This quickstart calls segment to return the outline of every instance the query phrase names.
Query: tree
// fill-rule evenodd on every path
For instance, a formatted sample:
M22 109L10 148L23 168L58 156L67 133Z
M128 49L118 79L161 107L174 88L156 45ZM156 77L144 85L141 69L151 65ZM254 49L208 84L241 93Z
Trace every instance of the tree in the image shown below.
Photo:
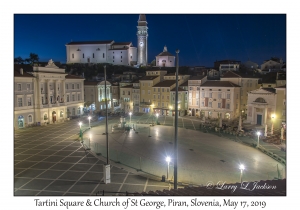
M39 59L38 55L34 53L30 53L30 55L28 59L24 59L26 60L30 63L29 64L33 65L34 63L39 61Z
M19 64L21 64L25 61L19 56L15 58L14 59L14 63Z

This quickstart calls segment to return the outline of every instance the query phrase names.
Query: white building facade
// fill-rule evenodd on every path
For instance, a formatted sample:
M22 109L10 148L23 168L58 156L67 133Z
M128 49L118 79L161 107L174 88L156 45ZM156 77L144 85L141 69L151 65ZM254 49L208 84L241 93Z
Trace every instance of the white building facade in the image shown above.
M275 113L276 107L276 89L272 88L262 88L248 92L248 103L247 118L247 122L253 124L261 125L265 125L270 117L271 119L271 114Z
M72 41L66 44L66 64L79 63L90 64L101 63L107 63L115 65L133 66L137 64L146 66L148 61L147 57L148 55L148 29L147 25L146 16L141 14L139 17L137 29L137 47L134 47L131 42L115 42L114 40L98 41Z
M15 108L14 125L15 129L22 128L30 124L38 124L42 125L62 122L70 117L82 115L84 102L83 92L83 84L84 78L66 74L64 69L57 68L51 59L46 67L37 66L33 67L33 72L27 73L23 72L22 70L15 70L15 80L14 82L16 87L15 92L15 101L16 99ZM32 77L26 77L23 75L32 75ZM29 78L31 78L31 82L29 82Z
M175 67L176 63L175 62L175 56L174 56L170 53L167 51L167 47L165 45L163 52L162 52L158 55L156 57L156 66L161 67Z
M200 110L201 108L200 117L202 118L204 117L210 119L222 117L220 118L224 119L228 119L228 120L236 118L240 116L239 111L240 101L236 99L239 98L240 90L240 86L237 85L228 81L207 81L201 85L200 90Z

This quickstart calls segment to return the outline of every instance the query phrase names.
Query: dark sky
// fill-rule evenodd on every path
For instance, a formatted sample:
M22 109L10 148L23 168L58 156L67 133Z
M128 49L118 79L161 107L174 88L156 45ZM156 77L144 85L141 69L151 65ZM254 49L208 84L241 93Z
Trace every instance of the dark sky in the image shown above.
M179 65L212 67L215 60L233 59L244 62L250 60L255 62L261 65L263 61L272 57L278 57L286 61L286 14L278 14L274 15L270 14L261 15L255 14L204 14L200 15L196 14L168 14L164 15L160 14L146 14L149 35L148 40L148 62L154 60L156 56L162 51L165 44L169 52L175 55L175 50L179 48ZM30 52L38 54L41 61L47 61L51 59L65 63L66 59L66 51L65 44L72 41L113 40L117 42L131 41L136 48L137 44L136 28L139 14L99 14L72 14L44 14L40 15L34 14L14 14L14 57L20 56L24 59L29 57Z

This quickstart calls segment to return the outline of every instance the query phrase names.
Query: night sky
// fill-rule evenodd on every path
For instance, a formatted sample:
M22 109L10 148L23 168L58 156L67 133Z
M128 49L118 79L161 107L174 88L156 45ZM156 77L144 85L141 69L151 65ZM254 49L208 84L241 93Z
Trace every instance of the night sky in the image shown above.
M175 50L179 48L179 66L200 66L213 67L213 62L217 60L232 59L244 62L248 60L254 61L260 65L266 60L272 57L278 57L286 61L286 14L251 14L247 15L243 14L205 14L201 15L195 14L169 14L165 15L159 14L146 14L146 18L148 23L148 63L154 60L156 55L163 51L164 44L166 45L169 52L175 55ZM29 57L30 52L38 54L41 61L47 61L51 59L65 63L66 59L66 49L65 44L71 41L113 40L117 42L131 41L136 48L137 44L136 28L139 14L77 14L47 14L43 15L33 14L14 14L14 57L20 56L24 59ZM27 24L32 22L35 24Z

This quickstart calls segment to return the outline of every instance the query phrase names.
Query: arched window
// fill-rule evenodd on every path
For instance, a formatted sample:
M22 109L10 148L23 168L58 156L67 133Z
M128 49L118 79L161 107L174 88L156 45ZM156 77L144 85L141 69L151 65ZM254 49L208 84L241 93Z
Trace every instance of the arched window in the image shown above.
M47 114L44 114L44 120L47 120L48 119Z
M63 111L60 111L60 117L63 117Z
M258 98L253 102L264 103L268 103L262 98Z
M72 116L75 116L75 108L73 108L72 111Z
M78 107L77 112L78 115L80 115L80 107Z

